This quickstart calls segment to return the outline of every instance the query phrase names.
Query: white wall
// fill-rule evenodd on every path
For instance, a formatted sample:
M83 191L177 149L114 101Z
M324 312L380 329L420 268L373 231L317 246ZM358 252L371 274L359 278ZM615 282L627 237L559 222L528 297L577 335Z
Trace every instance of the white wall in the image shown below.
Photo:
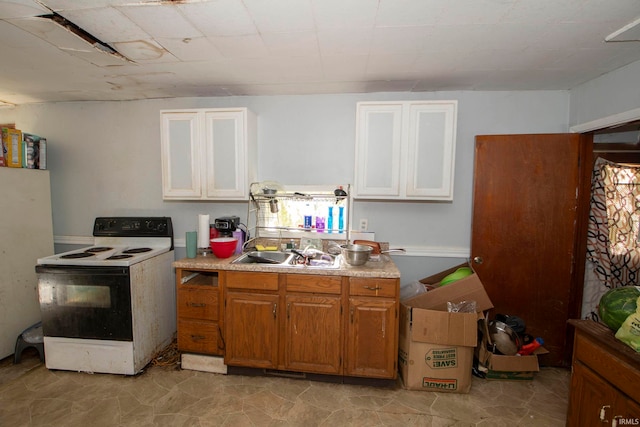
M378 241L389 241L392 247L424 248L442 256L424 257L394 257L403 275L403 283L432 274L464 261L459 255L468 253L470 241L474 147L474 135L484 134L568 132L569 93L564 91L474 92L459 92L351 94L306 96L280 96L171 99L123 102L48 103L0 110L0 123L15 122L18 128L46 137L48 141L48 163L51 174L54 231L58 249L66 242L79 243L78 235L90 239L94 217L104 215L167 215L173 218L176 238L184 238L185 231L196 229L198 213L209 213L212 218L224 215L237 215L246 222L247 203L168 202L162 201L161 184L159 110L174 108L245 106L258 114L259 180L275 180L287 184L319 184L353 182L355 123L355 106L358 101L411 99L455 99L459 100L454 200L448 203L355 202L353 219L366 218ZM177 256L184 256L184 248L178 248Z
M640 60L626 66L585 83L575 88L570 91L570 126L578 125L640 108Z

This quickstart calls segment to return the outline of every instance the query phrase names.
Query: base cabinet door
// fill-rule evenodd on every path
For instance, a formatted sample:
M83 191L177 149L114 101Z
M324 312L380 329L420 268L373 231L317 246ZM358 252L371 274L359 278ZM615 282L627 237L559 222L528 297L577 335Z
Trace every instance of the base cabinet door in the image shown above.
M284 361L286 370L338 375L342 373L342 346L341 297L328 295L286 295L286 302L285 344Z
M228 291L226 299L226 318L233 320L225 323L225 338L226 342L225 363L229 365L277 369L278 343L278 294L267 294L236 292Z
M589 369L580 362L576 362L573 367L571 386L571 390L574 390L571 395L570 413L568 426L583 427L610 425L611 419L613 415L613 406L616 395L616 390L604 380Z
M350 297L349 302L349 317L347 331L347 350L346 375L381 378L396 378L397 339L392 338L397 334L396 302L390 299L359 297Z

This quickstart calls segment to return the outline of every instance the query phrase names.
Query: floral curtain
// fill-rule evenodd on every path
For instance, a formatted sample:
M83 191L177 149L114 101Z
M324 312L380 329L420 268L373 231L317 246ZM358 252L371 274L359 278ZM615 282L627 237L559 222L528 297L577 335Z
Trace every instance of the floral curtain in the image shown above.
M583 317L597 318L597 305L601 296L609 289L629 285L638 285L640 274L640 167L626 166L598 158L595 163L592 176L591 205L589 218L587 242L587 268L592 270L587 271L583 304Z

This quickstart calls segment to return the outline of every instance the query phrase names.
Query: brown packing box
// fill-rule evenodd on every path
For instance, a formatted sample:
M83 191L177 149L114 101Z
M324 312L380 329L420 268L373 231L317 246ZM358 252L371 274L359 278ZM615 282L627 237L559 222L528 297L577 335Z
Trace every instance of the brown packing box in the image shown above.
M535 373L539 371L539 367L537 355L549 353L544 347L537 348L532 355L522 356L510 356L494 354L486 349L486 342L484 341L478 344L476 352L479 363L487 369L486 376L487 379L503 380L533 380Z
M441 391L467 393L471 386L471 373L475 348L477 343L477 321L484 311L492 308L493 306L477 275L473 274L465 278L401 302L399 349L399 367L405 389L432 391ZM457 302L475 300L477 313L448 313L447 302ZM419 281L426 284L437 284L446 276L467 264L463 264Z

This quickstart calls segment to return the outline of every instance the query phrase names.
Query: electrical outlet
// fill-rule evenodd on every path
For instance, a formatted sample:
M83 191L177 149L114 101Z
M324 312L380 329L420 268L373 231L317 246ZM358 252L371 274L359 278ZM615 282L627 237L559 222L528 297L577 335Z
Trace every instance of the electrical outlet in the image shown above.
M368 219L360 219L360 223L359 230L362 231L367 231L368 227Z

